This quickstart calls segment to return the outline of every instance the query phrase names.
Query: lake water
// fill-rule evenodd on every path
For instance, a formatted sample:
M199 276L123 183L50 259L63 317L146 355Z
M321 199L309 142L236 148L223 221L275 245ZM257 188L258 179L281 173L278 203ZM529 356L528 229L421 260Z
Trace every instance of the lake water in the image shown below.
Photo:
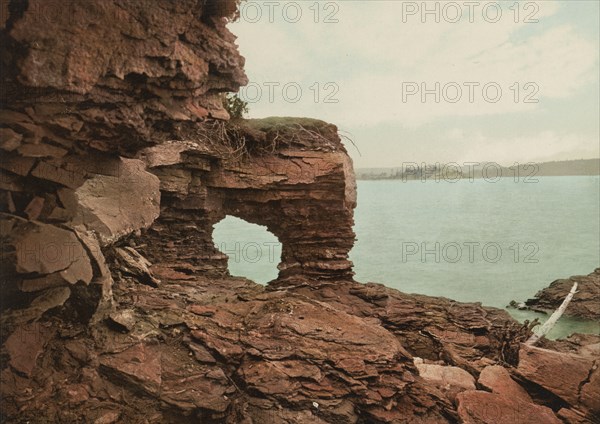
M511 300L524 301L556 279L592 272L600 263L600 176L586 177L537 177L537 182L516 181L506 177L494 183L482 179L453 182L383 180L358 182L358 204L355 214L355 229L357 241L349 256L355 265L356 279L362 282L378 282L405 292L439 296L504 308ZM276 277L280 251L276 238L262 228L235 218L227 218L215 227L215 243L230 256L230 269L233 275L242 275L263 283ZM550 336L559 337L575 331L600 334L600 323L580 321L563 317ZM509 310L519 320L539 318L543 321L547 316L529 312Z

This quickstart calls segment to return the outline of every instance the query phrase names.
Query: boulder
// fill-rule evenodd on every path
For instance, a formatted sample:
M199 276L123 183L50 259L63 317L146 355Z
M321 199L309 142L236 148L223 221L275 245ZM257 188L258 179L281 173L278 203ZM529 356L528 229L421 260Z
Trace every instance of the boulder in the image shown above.
M588 411L588 415L598 415L600 411L600 399L598 363L597 358L573 353L560 352L526 345L522 345L519 355L519 364L516 371L523 377L541 386L572 406L577 406Z
M416 362L416 366L421 377L427 381L441 388L456 388L464 390L475 390L475 380L473 376L466 371L458 367L453 366L430 364Z
M424 363L419 358L415 358L415 364L420 376L428 383L440 389L450 400L454 400L457 394L465 390L475 390L475 379L466 371L458 367L444 365L430 364Z
M457 394L458 414L462 423L467 424L563 424L549 408L498 394L474 390L470 390Z
M115 248L115 254L119 263L119 268L126 274L136 278L140 283L147 284L151 286L157 287L160 282L153 274L150 269L151 263L132 247L125 247L121 248Z
M122 310L120 311L115 311L109 315L111 322L120 328L126 331L130 331L134 328L136 321L135 315L133 310Z
M65 281L71 284L79 282L89 284L93 277L93 271L88 254L74 232L52 225L32 222L21 225L19 233L14 236L13 244L16 251L16 272L23 274L32 274L43 275L56 273ZM39 280L34 284L38 289L43 288L43 281ZM52 280L47 279L49 287L57 285Z
M526 402L533 402L527 391L512 379L508 370L502 366L496 365L488 366L481 371L478 382L481 386L490 391L497 394L503 395L509 398L516 399Z
M118 172L117 176L109 175L97 175L85 181L75 192L78 203L77 215L74 219L74 225L84 225L87 229L95 232L102 245L106 246L113 243L121 237L140 229L149 227L159 215L160 195L158 178L145 170L145 166L142 161L131 159L121 159L118 164Z

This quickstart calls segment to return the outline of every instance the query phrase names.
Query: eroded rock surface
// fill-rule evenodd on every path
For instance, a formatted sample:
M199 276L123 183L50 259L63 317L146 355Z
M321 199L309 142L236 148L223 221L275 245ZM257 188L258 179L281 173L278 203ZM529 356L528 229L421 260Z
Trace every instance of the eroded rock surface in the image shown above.
M523 346L520 352L520 358L517 372L530 381L544 388L572 407L582 410L589 416L600 416L600 376L598 351L589 351L582 353L561 352L530 346Z
M58 317L48 320L49 331L57 334L52 340L43 342L45 348L37 361L28 360L27 370L41 379L25 402L21 401L24 379L14 366L4 370L3 399L15 401L23 419L32 419L45 407L44 418L50 420L66 420L75 416L75 409L51 407L65 390L87 392L87 399L72 400L79 405L85 404L86 415L91 421L112 410L125 420L142 414L150 422L192 422L198 418L220 422L264 422L265 417L276 422L401 422L410 416L415 421L443 422L454 419L454 406L442 390L420 378L409 351L403 346L402 339L378 320L343 311L323 301L284 290L269 290L243 279L180 278L175 272L170 278L164 264L161 272L162 283L157 289L140 283L132 276L116 277L115 294L120 311L133 311L128 330L115 329L112 320L123 318L122 314L95 326L69 325ZM54 380L57 373L64 375L69 384ZM143 401L144 396L164 402L151 404ZM122 399L137 399L134 403L123 404Z
M484 389L507 397L513 399L518 399L528 403L533 401L525 389L518 384L511 376L509 371L504 367L497 365L490 365L483 369L479 377L478 382Z
M18 359L13 342L20 333L14 332L6 352L15 361L2 371L4 408L15 422L30 420L40 417L51 422L119 416L119 422L204 422L349 423L456 422L458 417L492 423L500 416L507 420L526 410L516 422L556 422L555 411L585 419L586 412L577 401L567 402L535 392L535 402L523 395L534 381L545 384L537 373L527 374L527 359L516 371L524 387L505 374L490 373L502 360L507 344L519 327L502 311L440 299L405 295L379 285L367 286L353 282L339 283L347 289L336 292L329 284L319 288L312 281L289 288L265 287L240 278L191 277L164 264L154 264L151 271L162 280L158 287L149 286L113 263L116 310L107 320L92 326L70 322L62 312L47 318L38 330L27 330L25 341L33 356ZM392 321L380 303L387 294L389 304L394 298L422 305L432 311L430 323L415 309L410 321ZM416 353L429 352L431 368L454 370L438 379L412 362ZM449 311L463 310L463 317L448 318ZM449 328L448 332L433 333L434 327ZM67 407L57 406L61 399L68 400ZM518 391L522 396L516 400L511 392ZM488 316L479 322L473 317ZM480 390L474 391L477 377ZM521 329L523 339L529 331Z
M2 159L0 163L0 216L3 251L2 271L3 308L26 305L31 298L21 293L32 293L63 286L76 286L77 303L87 303L77 314L88 320L98 311L108 311L111 301L111 280L103 250L114 243L153 224L160 214L160 187L168 191L168 181L161 182L141 160L133 158L140 149L173 140L184 141L195 131L214 126L215 118L228 119L222 103L222 91L235 91L247 81L233 35L225 28L227 17L236 14L235 1L220 2L192 0L178 2L124 1L31 1L4 2L2 12L2 69L0 117ZM201 141L213 159L221 155L209 138Z
M462 423L467 424L560 424L561 420L557 418L550 408L525 402L520 399L515 399L498 394L481 391L465 391L457 395L458 407L458 412Z
M2 102L0 106L0 212L2 313L0 406L5 423L87 422L94 423L402 423L509 422L587 422L597 415L597 340L570 340L533 349L520 346L530 336L530 327L516 323L505 311L438 298L405 294L378 284L355 283L348 255L355 238L352 228L356 194L352 165L334 125L313 119L275 118L230 122L222 104L222 92L235 92L247 81L233 35L226 29L227 19L236 15L236 0L130 0L71 1L14 0L1 3ZM279 277L265 287L227 274L227 256L212 245L212 227L228 214L268 227L283 245ZM571 371L553 374L556 367L567 361Z
M238 142L241 156L219 158L207 151L205 146L195 143L167 143L142 150L139 154L147 163L150 170L160 178L163 195L160 218L146 235L146 252L150 258L169 259L173 262L184 261L214 275L226 274L227 258L213 247L212 226L229 214L253 223L266 226L282 243L282 257L279 265L280 277L302 275L334 280L349 280L353 274L348 254L354 242L353 221L353 209L356 204L356 189L352 165L334 126L318 120L293 118L271 118L261 120L248 120L230 125L222 143Z

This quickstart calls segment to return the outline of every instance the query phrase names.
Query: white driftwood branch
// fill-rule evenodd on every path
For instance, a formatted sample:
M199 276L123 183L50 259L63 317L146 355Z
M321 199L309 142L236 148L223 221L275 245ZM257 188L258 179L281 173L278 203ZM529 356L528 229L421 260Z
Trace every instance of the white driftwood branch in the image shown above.
M527 340L526 344L531 346L538 342L540 339L550 332L556 323L560 318L563 314L572 299L574 295L577 291L578 284L579 283L575 282L572 287L572 288L560 306L540 328Z

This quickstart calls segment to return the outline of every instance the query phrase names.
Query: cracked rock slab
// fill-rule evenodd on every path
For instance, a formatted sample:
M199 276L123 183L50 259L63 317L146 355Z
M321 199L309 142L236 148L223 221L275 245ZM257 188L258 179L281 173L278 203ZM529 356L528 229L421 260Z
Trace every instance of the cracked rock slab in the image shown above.
M74 284L80 281L89 284L93 276L93 272L89 257L74 232L51 225L30 222L14 242L17 257L16 272L24 274L33 273L43 275L58 272L63 279L69 283Z
M31 375L36 366L38 358L43 351L46 344L53 334L53 330L38 323L30 323L18 327L7 339L4 346L10 358L10 365L18 372L28 377Z
M532 402L532 400L528 393L516 382L512 379L508 370L502 366L496 365L491 365L483 369L479 376L478 383L485 388L495 393L506 396L510 398L517 399L527 402Z
M96 233L102 246L109 245L123 236L140 229L149 227L159 215L160 195L158 178L145 170L145 164L139 160L131 159L121 159L117 176L107 175L97 175L87 180L75 192L78 202L77 216L74 220L75 225L81 224Z
M458 410L458 414L463 424L562 424L561 420L557 418L550 408L492 393L474 390L470 390L457 394Z
M519 355L519 363L517 372L524 377L556 395L572 406L578 405L582 397L588 402L584 405L596 412L600 411L598 397L594 397L593 393L598 393L598 389L593 388L592 377L597 386L598 381L597 364L596 358L577 354L554 351L526 345L522 345Z

